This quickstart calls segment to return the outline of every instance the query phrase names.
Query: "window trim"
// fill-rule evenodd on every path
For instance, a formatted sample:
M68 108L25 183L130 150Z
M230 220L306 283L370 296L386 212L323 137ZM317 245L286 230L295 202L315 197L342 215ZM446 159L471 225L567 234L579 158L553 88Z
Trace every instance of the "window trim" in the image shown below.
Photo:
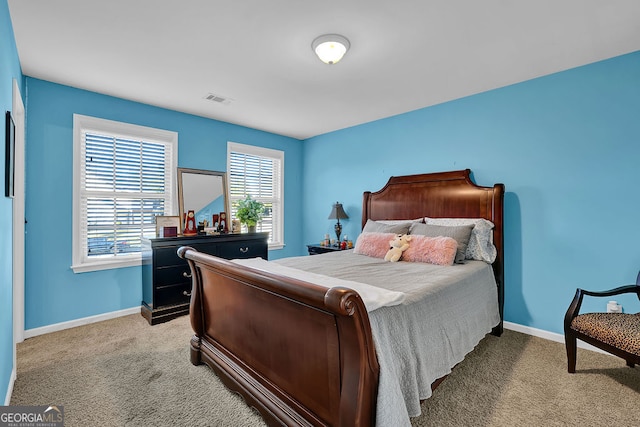
M72 262L71 269L76 273L80 273L141 265L141 253L137 253L89 261L82 253L81 231L82 225L80 221L81 186L80 173L82 169L82 150L83 144L82 135L84 130L108 133L109 135L129 137L163 143L172 147L172 154L169 159L172 175L169 180L172 204L168 207L170 211L164 214L173 215L177 210L177 200L176 179L178 148L178 133L171 131L76 114L73 114L73 194L72 223Z
M280 214L277 219L277 226L275 227L279 234L273 238L274 242L268 245L268 250L276 250L285 248L284 235L284 215L284 205L284 187L285 183L284 170L285 170L284 161L285 154L284 151L227 141L227 195L230 207L234 203L230 193L231 183L230 169L231 169L230 161L231 152L233 151L255 156L266 157L279 160L280 164L280 178L279 187L280 195L279 199L280 205Z

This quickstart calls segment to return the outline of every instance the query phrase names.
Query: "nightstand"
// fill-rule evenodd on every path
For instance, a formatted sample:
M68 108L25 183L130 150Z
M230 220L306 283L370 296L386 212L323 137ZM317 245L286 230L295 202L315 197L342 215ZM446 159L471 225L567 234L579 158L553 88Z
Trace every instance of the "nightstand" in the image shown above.
M325 253L330 252L339 251L341 250L339 246L322 246L318 244L309 244L311 245L307 245L309 255L313 255Z

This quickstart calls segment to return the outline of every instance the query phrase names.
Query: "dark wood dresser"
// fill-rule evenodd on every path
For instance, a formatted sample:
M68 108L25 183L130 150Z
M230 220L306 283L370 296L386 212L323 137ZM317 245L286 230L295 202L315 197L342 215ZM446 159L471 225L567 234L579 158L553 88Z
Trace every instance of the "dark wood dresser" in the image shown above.
M142 239L142 284L143 298L141 306L141 313L151 325L158 324L188 313L192 285L190 269L186 261L178 257L177 250L182 246L189 246L201 252L227 259L248 258L261 257L268 260L268 233L245 233L241 234L225 234L213 236L201 236Z

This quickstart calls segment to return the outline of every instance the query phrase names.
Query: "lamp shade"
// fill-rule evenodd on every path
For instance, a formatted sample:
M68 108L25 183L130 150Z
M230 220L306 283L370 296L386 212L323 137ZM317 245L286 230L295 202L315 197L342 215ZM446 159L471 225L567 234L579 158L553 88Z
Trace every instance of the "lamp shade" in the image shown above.
M323 35L315 39L312 43L312 48L321 61L327 64L334 64L340 61L350 47L350 43L345 37L335 34L326 34L328 35Z
M333 206L329 216L328 219L347 219L349 218L345 211L344 210L342 204L338 202L336 202Z

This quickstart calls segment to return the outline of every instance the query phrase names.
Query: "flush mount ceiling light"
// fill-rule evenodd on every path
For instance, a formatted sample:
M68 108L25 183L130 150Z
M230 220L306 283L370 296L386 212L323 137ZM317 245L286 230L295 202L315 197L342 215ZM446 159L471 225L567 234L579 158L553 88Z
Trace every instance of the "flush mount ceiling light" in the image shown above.
M312 48L321 61L328 64L334 64L340 61L350 47L349 41L343 36L335 34L328 34L320 36L313 41Z

